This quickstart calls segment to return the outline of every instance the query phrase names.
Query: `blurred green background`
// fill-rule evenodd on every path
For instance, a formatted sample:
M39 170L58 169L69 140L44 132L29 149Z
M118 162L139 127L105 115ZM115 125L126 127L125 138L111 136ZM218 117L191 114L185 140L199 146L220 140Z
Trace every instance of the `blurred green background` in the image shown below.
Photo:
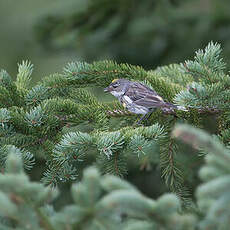
M74 1L50 0L40 0L36 1L26 0L22 0L18 2L14 0L0 0L0 68L4 68L13 76L15 76L17 69L17 63L27 59L31 61L34 65L34 72L33 77L35 81L46 75L56 72L61 71L63 66L68 62L72 60L78 59L76 50L71 50L59 52L46 50L37 40L34 28L39 21L43 19L47 15L62 11L62 10L70 8Z
M183 61L192 57L197 49L202 48L211 40L221 43L224 48L224 57L229 63L230 51L230 2L226 0L145 0L141 1L137 0L41 0L34 1L30 0L21 0L17 2L13 0L0 0L0 67L5 69L14 76L16 72L16 64L24 59L30 59L35 66L34 81L48 74L61 71L63 66L68 62L75 60L91 61L105 59L111 59L122 62L141 65L149 69L161 65Z

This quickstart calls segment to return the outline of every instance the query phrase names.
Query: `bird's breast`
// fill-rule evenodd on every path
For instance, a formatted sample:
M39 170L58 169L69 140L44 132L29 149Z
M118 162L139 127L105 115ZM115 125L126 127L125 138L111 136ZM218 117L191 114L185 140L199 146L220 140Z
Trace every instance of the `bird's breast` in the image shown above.
M128 96L124 95L123 98L124 101L129 104L133 103L132 98L131 100Z
M143 106L142 106L135 104L135 102L127 96L126 95L122 97L121 97L120 101L123 106L124 107L129 111L132 113L139 114L145 114L149 112L149 109Z

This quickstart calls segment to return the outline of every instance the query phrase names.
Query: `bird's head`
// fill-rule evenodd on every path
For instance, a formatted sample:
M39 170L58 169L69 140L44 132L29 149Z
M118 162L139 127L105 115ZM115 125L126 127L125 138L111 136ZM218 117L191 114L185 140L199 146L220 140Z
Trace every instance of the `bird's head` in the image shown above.
M126 91L128 86L129 86L130 81L125 79L114 79L109 86L104 89L104 92L108 92L115 96L115 97L119 97L125 94Z

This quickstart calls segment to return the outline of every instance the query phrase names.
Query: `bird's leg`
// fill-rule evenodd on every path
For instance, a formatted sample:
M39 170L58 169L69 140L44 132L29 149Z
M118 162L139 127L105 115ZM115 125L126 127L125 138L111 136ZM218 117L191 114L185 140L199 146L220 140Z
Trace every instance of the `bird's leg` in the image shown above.
M135 123L138 125L142 122L141 121L145 119L148 114L149 113L144 114L138 121L138 122Z
M154 111L156 109L150 109L148 113L144 114L136 124L138 124L138 125L142 122L140 121L147 120L149 118Z
M146 114L145 120L146 120L151 116L155 109L151 109L149 112L149 113Z

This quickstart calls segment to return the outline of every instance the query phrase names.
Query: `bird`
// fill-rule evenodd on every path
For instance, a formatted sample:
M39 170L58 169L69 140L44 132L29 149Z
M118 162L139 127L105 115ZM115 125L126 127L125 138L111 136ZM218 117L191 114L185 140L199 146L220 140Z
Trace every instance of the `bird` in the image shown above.
M104 92L108 92L115 96L124 107L130 112L136 114L142 114L142 116L137 123L138 124L149 117L155 109L159 108L166 112L173 111L176 109L183 109L171 103L167 102L152 89L144 84L136 81L132 81L125 79L114 79L108 87L104 88Z

